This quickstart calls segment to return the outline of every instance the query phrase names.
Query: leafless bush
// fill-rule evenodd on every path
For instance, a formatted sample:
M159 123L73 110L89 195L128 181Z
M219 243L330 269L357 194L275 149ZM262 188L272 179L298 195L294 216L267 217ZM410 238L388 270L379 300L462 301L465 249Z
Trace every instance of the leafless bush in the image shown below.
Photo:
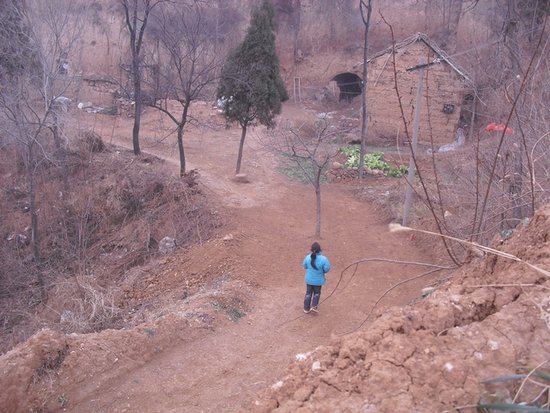
M63 308L60 315L59 321L60 325L64 332L69 333L75 332L80 333L95 332L110 328L118 328L121 324L121 309L116 305L117 297L119 293L116 287L110 286L108 289L100 287L95 279L90 276L76 278L76 291L72 288L65 292L58 287L55 295L64 302Z
M164 169L161 160L150 157L136 158L128 152L108 151L78 155L68 153L73 164L70 185L79 190L71 192L65 203L59 194L63 184L58 175L45 167L43 173L48 176L37 191L37 199L41 205L40 214L41 248L43 255L41 266L45 287L51 294L46 303L57 310L57 314L46 321L55 329L63 315L65 331L91 331L119 326L118 292L106 287L132 267L146 263L158 254L158 242L167 235L174 238L179 247L206 241L220 224L221 218L201 191L198 174L194 172L185 180L172 176L169 168ZM4 190L0 190L0 207L3 213L0 223L0 315L0 349L4 350L29 337L42 323L34 313L41 308L40 289L36 282L35 266L30 245L10 244L7 239L8 234L26 234L28 192L21 176L13 171L8 181L7 175L2 175ZM0 164L7 163L11 153L4 151L0 160ZM74 273L81 280L82 288L76 288ZM142 162L154 166L143 168ZM96 279L89 277L91 273L96 273Z
M89 130L81 133L79 141L81 151L85 153L96 153L101 152L105 150L105 145L100 135L93 131Z
M432 152L428 157L412 149L412 156L420 181L414 188L417 199L424 205L436 231L459 238L473 240L486 245L498 234L505 238L518 225L534 214L535 209L549 199L548 137L550 132L550 112L545 102L548 98L547 81L549 66L547 29L542 18L516 19L518 15L527 10L515 10L516 2L504 2L506 6L499 18L503 25L500 29L504 32L489 51L476 55L476 70L478 110L471 114L470 141L463 147L450 154ZM464 259L464 251L456 244L441 238L450 257L458 264ZM529 31L522 32L518 23L528 21ZM399 101L398 78L394 64L395 86Z

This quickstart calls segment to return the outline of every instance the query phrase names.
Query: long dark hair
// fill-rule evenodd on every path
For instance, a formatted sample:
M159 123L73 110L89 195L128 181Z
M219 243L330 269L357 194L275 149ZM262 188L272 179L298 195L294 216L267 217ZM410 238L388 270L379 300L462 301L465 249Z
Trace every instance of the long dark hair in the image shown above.
M313 268L317 270L316 261L317 253L318 255L321 251L321 247L319 243L315 242L311 245L311 252L312 252L310 256L311 258L311 264Z

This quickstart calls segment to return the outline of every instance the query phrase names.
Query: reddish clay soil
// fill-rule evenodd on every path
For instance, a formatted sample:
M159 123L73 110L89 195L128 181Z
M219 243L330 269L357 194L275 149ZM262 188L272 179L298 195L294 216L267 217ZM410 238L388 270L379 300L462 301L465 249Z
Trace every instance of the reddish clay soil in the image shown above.
M251 182L238 184L233 178L240 131L237 127L226 128L221 117L206 103L194 108L202 126L191 128L184 138L189 169L198 169L202 188L211 196L213 208L219 208L227 221L215 238L158 260L145 269L151 281L144 294L163 301L163 307L140 326L123 330L109 330L93 334L68 336L45 330L0 358L4 393L0 400L6 411L123 412L194 412L277 411L430 412L479 396L479 376L469 375L480 360L476 352L487 358L485 348L494 339L485 337L472 347L465 346L449 367L455 326L481 321L519 296L509 294L497 304L494 292L461 302L463 290L442 294L442 302L421 301L426 310L385 310L392 306L403 306L420 300L422 288L450 275L443 270L404 284L385 295L367 323L360 327L378 299L395 284L431 270L418 265L373 261L342 271L352 263L367 258L447 265L446 259L408 235L388 232L389 213L357 199L348 185L328 184L322 187L322 237L318 240L332 263L319 314L302 314L304 286L301 262L313 240L315 212L313 187L291 181L277 170L278 161L258 144L263 128L251 129L245 148L242 170ZM142 125L142 150L173 162L177 174L177 151L170 121L148 110ZM93 128L107 142L130 147L132 119L87 114L81 117L81 128ZM524 344L506 354L506 366L490 369L491 374L515 368L516 354L522 351L528 366L550 353L548 331L542 319L538 326L528 328L537 344L536 358ZM287 104L281 117L301 121L315 117L313 111ZM458 391L447 397L437 398L440 381L456 387ZM197 275L204 277L200 286L184 294L185 280ZM369 396L368 386L376 385L377 396ZM501 337L496 345L507 346L509 339ZM366 178L376 191L377 178ZM530 276L529 282L540 282L540 277ZM444 341L444 355L437 355ZM423 402L435 398L438 403ZM449 329L454 332L438 336Z
M128 406L129 411L235 411L243 402L252 398L260 389L273 384L296 354L310 351L319 345L328 343L332 336L344 334L358 327L377 298L393 284L416 273L418 269L396 265L370 265L359 269L349 283L353 271L348 271L340 284L340 289L323 304L319 315L304 315L301 310L304 288L301 262L314 239L315 201L313 187L292 182L276 171L277 160L259 145L257 138L263 128L252 129L246 144L242 171L248 175L250 184L235 183L233 178L239 134L237 126L226 130L222 119L208 106L200 107L201 119L209 120L201 132L189 133L186 137L188 169L197 168L205 186L216 195L224 206L231 209L230 221L221 236L231 238L213 247L226 250L225 256L233 261L229 279L243 281L250 287L238 290L251 309L244 318L185 346L177 346L124 378L101 397L109 400L111 411ZM433 262L433 258L421 253L408 238L390 234L387 229L388 217L373 211L370 206L355 199L349 188L327 185L322 188L322 237L319 241L334 267L323 291L324 297L333 291L345 266L359 259L373 257L390 258L396 260ZM143 145L144 151L171 159L177 164L177 153L171 136L164 145L154 142L152 135L158 125L158 115L153 112L145 122L143 136L152 136ZM406 287L386 300L383 305L407 303L419 296L421 288L434 277ZM299 107L287 106L282 116L299 122L314 119L315 114ZM116 134L131 130L129 126L116 127L113 143L123 143L124 137ZM93 411L98 405L96 401L78 404L78 411ZM108 136L104 129L99 132L108 142Z

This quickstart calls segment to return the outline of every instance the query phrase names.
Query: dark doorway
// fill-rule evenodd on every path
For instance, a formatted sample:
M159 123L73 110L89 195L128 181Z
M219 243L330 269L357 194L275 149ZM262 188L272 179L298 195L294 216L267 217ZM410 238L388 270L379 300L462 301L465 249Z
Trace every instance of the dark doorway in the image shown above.
M339 98L340 101L344 100L350 102L353 98L362 94L362 81L360 77L353 73L346 72L336 75L332 80L337 82L340 91Z

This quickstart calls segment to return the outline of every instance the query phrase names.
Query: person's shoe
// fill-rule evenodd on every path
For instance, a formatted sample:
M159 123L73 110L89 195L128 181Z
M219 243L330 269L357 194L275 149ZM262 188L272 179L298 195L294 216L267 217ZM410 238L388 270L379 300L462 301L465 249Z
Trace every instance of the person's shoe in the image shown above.
M318 307L313 307L309 310L316 313L317 313L319 312Z
M306 314L310 312L312 310L308 310L305 309L303 310L305 314L306 312Z

